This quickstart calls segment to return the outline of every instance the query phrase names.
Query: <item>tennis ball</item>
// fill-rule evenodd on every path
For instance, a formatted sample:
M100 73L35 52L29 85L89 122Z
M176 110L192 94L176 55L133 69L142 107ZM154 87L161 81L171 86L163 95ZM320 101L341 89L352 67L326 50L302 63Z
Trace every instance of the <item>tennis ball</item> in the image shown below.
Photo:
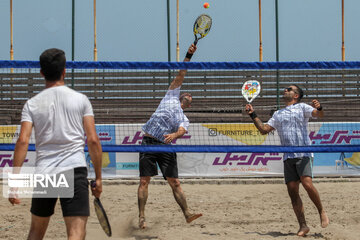
M207 2L205 2L203 6L203 7L207 9L208 7L209 9L209 3Z

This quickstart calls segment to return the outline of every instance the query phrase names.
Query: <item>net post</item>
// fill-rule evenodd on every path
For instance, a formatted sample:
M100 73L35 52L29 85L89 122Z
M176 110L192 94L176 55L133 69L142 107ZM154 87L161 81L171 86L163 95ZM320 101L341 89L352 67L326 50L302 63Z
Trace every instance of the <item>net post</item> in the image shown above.
M342 55L342 61L345 61L345 45L344 40L345 42L344 37L344 0L342 0L342 49L341 47Z
M171 48L170 31L170 4L169 0L167 0L167 34L168 50L168 62L171 62ZM171 71L172 70L168 69L168 85L172 84L171 83Z
M180 53L179 44L179 0L177 0L177 34L176 32L177 37L176 50L176 59L178 63L180 60L180 56L179 51Z
M276 62L279 62L279 32L278 15L278 0L275 0L275 12L276 30ZM276 79L277 91L277 109L280 109L280 98L279 81L279 69L277 69Z
M262 38L262 30L261 13L261 0L259 0L259 61L262 62L263 60L263 55Z

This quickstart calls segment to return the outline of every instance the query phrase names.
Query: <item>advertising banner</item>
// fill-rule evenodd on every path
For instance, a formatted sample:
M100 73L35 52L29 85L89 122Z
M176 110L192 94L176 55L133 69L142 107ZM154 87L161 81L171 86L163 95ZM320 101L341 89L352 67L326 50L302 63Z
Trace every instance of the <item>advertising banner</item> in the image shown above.
M283 176L283 153L238 153L234 152L222 153L193 153L176 153L180 177L215 177L238 176ZM261 135L252 124L227 124L191 124L188 132L181 138L176 140L172 144L189 145L258 145L260 149L262 145L280 145L280 141L276 131L266 135ZM309 123L309 136L312 144L321 145L337 145L360 144L360 123ZM360 152L350 152L348 153L314 153L313 167L315 176L360 176ZM139 153L133 152L103 152L103 178L120 178L139 177L138 164ZM113 124L108 125L97 125L96 129L102 144L121 145L140 145L143 137L142 124ZM0 143L15 143L19 133L19 126L1 126ZM13 152L3 151L0 155L0 168L12 165ZM34 166L36 156L35 152L28 152L24 166ZM90 178L94 176L90 156L85 152Z
M211 177L234 176L283 176L283 153L197 153L177 153L178 158L179 175L185 177L207 176ZM261 135L256 129L253 124L191 124L188 133L172 144L223 145L262 145L280 145L280 140L276 131L266 135ZM360 131L355 129L360 129L360 123L309 123L309 136L312 144L323 145L333 144L335 145L360 144ZM314 175L321 176L333 176L360 175L360 153L315 153L313 163ZM138 176L138 153L117 153L116 160L116 173L117 177L129 177ZM141 130L141 125L135 124L133 125L116 125L118 134L117 145L140 145L143 137Z

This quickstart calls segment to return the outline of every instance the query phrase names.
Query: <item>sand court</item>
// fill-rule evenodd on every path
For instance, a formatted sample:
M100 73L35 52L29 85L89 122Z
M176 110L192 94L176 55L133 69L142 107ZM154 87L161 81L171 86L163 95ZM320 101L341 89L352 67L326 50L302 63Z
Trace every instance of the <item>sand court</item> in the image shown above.
M149 196L146 208L147 229L138 229L137 190L137 180L108 180L104 182L103 193L101 199L106 210L112 226L113 236L109 238L103 232L97 221L94 210L91 203L91 215L88 221L86 239L126 239L132 240L149 239L172 239L204 239L224 240L235 239L300 239L296 235L298 224L282 178L276 179L271 178L267 179L182 179L182 186L188 200L189 207L195 212L201 212L203 216L188 224L173 197L171 189L161 178L153 180L149 188ZM358 240L360 235L360 213L359 209L360 191L360 178L340 178L334 179L320 178L314 180L317 189L330 219L330 225L326 228L321 228L319 216L315 207L308 197L304 189L300 187L300 193L304 204L306 220L310 229L307 239L346 239ZM30 224L30 199L22 199L21 204L17 206L11 206L7 199L1 197L0 206L0 239L26 239ZM66 239L65 225L61 213L60 205L58 204L44 239Z

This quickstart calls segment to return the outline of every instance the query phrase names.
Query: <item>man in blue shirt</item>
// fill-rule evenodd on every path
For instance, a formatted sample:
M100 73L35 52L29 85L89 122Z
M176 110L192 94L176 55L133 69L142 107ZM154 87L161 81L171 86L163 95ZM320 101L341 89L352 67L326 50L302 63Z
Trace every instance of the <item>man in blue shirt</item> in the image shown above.
M283 98L287 107L283 109L276 111L270 120L264 124L257 116L251 104L246 104L246 110L254 122L257 129L264 135L276 129L280 137L281 144L285 146L307 146L311 144L308 134L308 122L310 118L324 117L324 112L319 102L314 99L311 106L300 102L303 95L303 90L298 86L293 84L284 89ZM318 210L320 216L321 224L323 228L327 227L329 223L329 218L324 210L317 190L314 186L312 180L312 153L284 153L284 173L285 181L295 214L299 222L300 228L297 234L299 236L305 236L310 230L306 223L302 201L299 194L300 181Z
M187 70L180 70L178 74L171 84L164 98L163 98L155 112L148 121L142 128L145 134L141 145L160 145L169 144L174 140L183 136L186 132L189 126L189 121L182 110L191 107L192 97L190 93L184 93L180 96L180 90ZM141 152L139 156L140 183L138 190L139 224L140 229L146 228L145 213L145 207L148 196L148 187L151 177L158 174L157 167L157 163L163 175L168 182L172 189L176 201L181 208L185 217L187 224L203 215L191 213L187 205L186 198L179 181L178 177L177 158L176 153L163 153ZM196 47L193 43L188 50L184 62L189 62L193 54L196 50Z

